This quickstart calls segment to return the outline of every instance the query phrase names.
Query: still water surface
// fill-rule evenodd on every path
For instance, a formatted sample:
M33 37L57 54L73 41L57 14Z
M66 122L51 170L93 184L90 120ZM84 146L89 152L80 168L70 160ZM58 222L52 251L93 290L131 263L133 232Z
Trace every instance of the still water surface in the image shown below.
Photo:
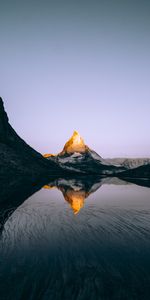
M110 180L104 180L100 183L85 184L81 182L60 180L57 184L52 183L46 186L29 198L19 207L13 213L5 223L0 240L0 300L23 300L44 300L53 299L78 300L105 299L110 300L137 299L146 300L150 299L150 189L127 183L114 178Z

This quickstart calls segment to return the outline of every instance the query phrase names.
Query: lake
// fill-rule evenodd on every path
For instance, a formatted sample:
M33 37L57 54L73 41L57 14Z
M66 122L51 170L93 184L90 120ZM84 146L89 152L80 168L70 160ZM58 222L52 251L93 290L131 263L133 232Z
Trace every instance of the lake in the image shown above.
M142 299L150 300L150 188L136 185L114 178L104 178L100 180L72 180L60 179L48 184L25 201L9 216L4 225L0 240L0 300L30 300L34 299L39 300L59 299L74 300L92 300L102 299L106 300Z

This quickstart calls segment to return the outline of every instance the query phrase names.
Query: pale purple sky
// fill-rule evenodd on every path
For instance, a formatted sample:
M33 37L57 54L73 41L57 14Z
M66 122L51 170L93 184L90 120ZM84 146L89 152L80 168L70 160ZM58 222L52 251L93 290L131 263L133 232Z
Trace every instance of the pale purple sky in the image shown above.
M88 146L95 150L103 157L127 156L132 157L150 156L150 140L149 136L150 124L150 1L79 1L5 1L0 4L0 95L4 100L6 109L9 115L10 122L19 135L33 147L41 153L58 153L74 130L78 130Z

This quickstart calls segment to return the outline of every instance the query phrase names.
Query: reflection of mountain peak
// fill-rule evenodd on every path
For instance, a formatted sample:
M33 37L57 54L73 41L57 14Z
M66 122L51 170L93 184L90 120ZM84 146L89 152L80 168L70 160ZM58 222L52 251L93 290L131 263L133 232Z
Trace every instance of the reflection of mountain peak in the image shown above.
M89 176L87 177L66 179L61 178L51 182L47 185L42 188L49 189L56 188L61 191L65 199L70 205L73 210L74 214L77 214L84 205L85 199L90 195L95 192L104 184L110 184L121 185L128 184L128 183L114 177L109 178L107 177L103 178L97 177Z
M92 193L96 191L101 185L101 180L98 178L87 178L84 178L80 179L68 179L70 180L64 179L58 179L53 182L52 182L42 188L49 189L54 188L54 187L59 189L62 193L65 199L70 205L75 215L76 214L77 214L84 205L84 202L87 197Z
M72 189L63 190L63 188L61 188L61 190L63 194L65 199L71 206L73 210L74 214L77 214L84 205L84 201L86 197L86 192L84 190L78 191L76 191Z
M62 192L65 199L70 205L75 215L76 214L77 214L84 205L84 201L87 196L86 193L86 191L82 190L79 188L75 186L72 188L68 186L67 188L64 186L56 186L47 185L43 186L44 189L48 189L57 188Z

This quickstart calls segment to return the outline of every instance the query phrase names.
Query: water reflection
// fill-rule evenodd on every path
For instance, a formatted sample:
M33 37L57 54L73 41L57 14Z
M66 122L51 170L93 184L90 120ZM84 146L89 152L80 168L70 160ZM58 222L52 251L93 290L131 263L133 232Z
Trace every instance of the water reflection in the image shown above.
M64 197L66 201L70 204L72 209L75 215L76 214L77 214L84 205L85 198L88 197L89 194L85 191L81 189L76 186L72 188L67 188L64 186L59 187L59 188L63 194ZM44 186L44 188L48 188L50 186L46 185L48 186ZM56 186L55 186L56 188L58 187Z
M73 210L74 214L77 214L84 205L86 199L90 194L94 192L104 184L110 184L121 185L134 184L146 187L150 187L150 179L139 179L129 178L125 181L121 179L113 177L100 177L92 176L80 177L73 178L55 178L51 179L49 183L43 186L46 189L58 188L63 194L65 199L71 206ZM5 223L10 216L17 208L20 205L29 197L36 192L41 189L43 185L47 179L41 178L38 183L30 184L25 183L17 188L15 192L8 193L7 197L4 197L3 193L0 192L0 232L2 231ZM7 189L7 182L6 187Z
M0 300L7 300L63 300L100 300L124 300L132 299L141 300L148 300L150 283L150 258L149 254L150 244L150 189L125 182L116 178L79 178L77 179L61 179L53 180L42 189L30 197L11 214L4 225L0 241ZM84 207L75 217L67 202L74 207L75 212L78 212L84 202Z
M95 192L104 184L126 185L129 184L129 183L119 179L120 178L110 177L103 178L93 177L86 178L81 178L72 179L68 180L64 179L59 179L55 180L44 186L42 187L45 189L51 189L55 188L61 191L63 195L65 200L69 203L75 215L78 214L81 209L84 206L85 200L91 194Z

